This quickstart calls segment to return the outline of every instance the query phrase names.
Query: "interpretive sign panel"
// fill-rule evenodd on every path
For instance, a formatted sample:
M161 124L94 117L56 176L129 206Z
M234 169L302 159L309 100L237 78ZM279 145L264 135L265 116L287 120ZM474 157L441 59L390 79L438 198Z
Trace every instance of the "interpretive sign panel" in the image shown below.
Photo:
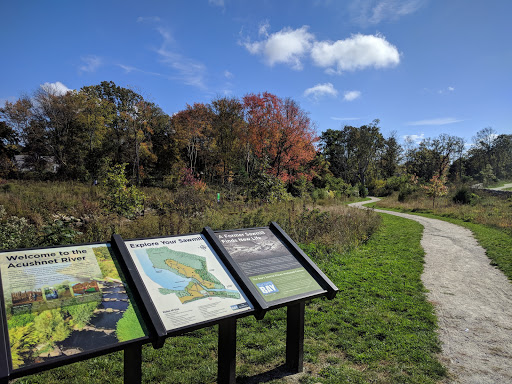
M215 235L229 255L251 282L264 300L271 305L325 292L313 276L303 266L280 239L274 234L270 228L261 228L248 230L216 231Z
M138 310L128 294L123 275L118 269L112 258L110 244L104 243L39 249L0 252L0 265L4 307L7 322L6 326L10 342L10 354L13 369L24 368L39 363L43 363L65 358L89 351L95 351L147 336L147 332L137 316Z
M248 311L253 308L246 296L239 288L217 255L200 234L140 240L127 240L125 244L139 274L162 322L167 331L171 331L228 316L233 316Z

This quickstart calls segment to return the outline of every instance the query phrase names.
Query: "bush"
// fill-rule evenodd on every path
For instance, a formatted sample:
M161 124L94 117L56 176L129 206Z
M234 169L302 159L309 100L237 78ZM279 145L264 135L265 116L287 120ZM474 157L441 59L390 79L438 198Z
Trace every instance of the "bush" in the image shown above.
M4 219L6 213L3 205L0 205L0 249L11 249L28 247L36 245L36 228L24 218L20 218L16 216L11 216Z
M106 190L106 198L102 201L108 212L113 212L128 218L133 218L139 215L143 209L144 194L138 190L135 186L127 186L128 182L124 173L124 170L127 164L118 164L110 168L107 172L103 185Z
M458 189L453 197L453 202L457 204L470 204L472 200L473 195L472 193L467 186L463 186Z
M368 191L365 185L361 184L358 184L358 188L359 196L364 198L364 197L368 196Z

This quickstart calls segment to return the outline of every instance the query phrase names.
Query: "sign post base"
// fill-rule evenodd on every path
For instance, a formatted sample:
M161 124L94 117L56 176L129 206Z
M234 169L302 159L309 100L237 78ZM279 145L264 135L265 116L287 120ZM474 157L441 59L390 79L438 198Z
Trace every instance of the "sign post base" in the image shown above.
M218 384L235 384L236 380L236 318L228 318L219 322L218 349Z
M295 373L303 372L303 361L304 339L304 327L305 305L304 300L296 303L293 303L287 306L287 323L286 346L286 368Z
M135 345L129 347L124 350L124 384L141 384L142 380L142 345Z

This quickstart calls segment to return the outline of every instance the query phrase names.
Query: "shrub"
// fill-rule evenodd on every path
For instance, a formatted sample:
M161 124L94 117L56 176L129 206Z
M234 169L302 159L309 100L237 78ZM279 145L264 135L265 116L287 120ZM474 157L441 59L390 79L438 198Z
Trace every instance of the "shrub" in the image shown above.
M0 205L0 249L11 249L28 247L36 245L36 228L24 218L20 218L16 216L11 216L4 219L5 213L5 209L3 205Z
M368 195L368 191L364 184L358 184L358 188L359 196L362 197L366 197Z
M70 222L59 220L57 220L50 224L43 227L43 240L41 245L59 245L70 244L74 243L77 236L82 234L82 232L76 230L71 226Z
M124 170L127 164L119 164L113 166L108 170L103 184L106 190L106 196L103 202L104 206L109 212L113 212L128 218L133 218L139 215L143 209L144 194L138 190L135 186L127 186L128 182L124 173Z
M453 202L457 204L470 204L472 199L472 194L468 187L467 186L463 186L458 189L453 197Z

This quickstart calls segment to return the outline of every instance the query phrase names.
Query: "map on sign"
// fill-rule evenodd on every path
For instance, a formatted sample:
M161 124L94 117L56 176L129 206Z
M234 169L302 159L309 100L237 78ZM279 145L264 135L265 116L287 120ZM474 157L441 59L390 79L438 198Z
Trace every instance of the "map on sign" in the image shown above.
M145 272L150 274L154 273L157 274L167 270L171 272L170 274L156 275L155 281L159 282L163 286L159 290L162 295L175 294L183 305L198 300L210 298L215 296L236 299L240 299L241 295L238 291L232 289L228 290L215 275L209 272L206 257L170 249L166 247L148 249L147 251L137 251L138 255L143 257L145 252L152 265L148 269L146 264Z
M240 290L220 261L218 257L200 235L189 235L169 238L125 242L132 258L163 322L168 331L251 309L247 299Z

